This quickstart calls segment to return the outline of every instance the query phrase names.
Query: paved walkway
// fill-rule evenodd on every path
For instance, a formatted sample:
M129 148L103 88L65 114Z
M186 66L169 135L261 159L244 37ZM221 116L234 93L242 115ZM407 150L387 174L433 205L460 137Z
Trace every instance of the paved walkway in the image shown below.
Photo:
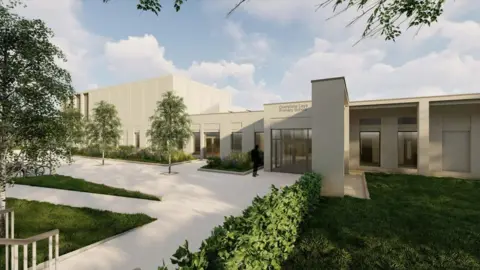
M125 213L144 213L158 219L158 220L132 232L107 242L61 262L60 269L77 270L131 270L138 267L143 270L156 269L165 258L165 264L170 264L170 257L187 238L192 249L197 249L202 241L209 236L213 227L222 224L226 215L239 215L251 202L256 195L262 196L268 192L271 185L282 186L295 182L300 175L260 172L260 177L238 176L196 171L202 164L196 163L175 166L172 170L180 173L173 175L162 175L168 168L156 166L110 161L103 167L98 160L78 158L74 164L61 167L56 171L60 174L81 178L94 182L162 196L164 201L159 202L101 195L23 186L16 186L8 190L8 196L75 206L82 206Z

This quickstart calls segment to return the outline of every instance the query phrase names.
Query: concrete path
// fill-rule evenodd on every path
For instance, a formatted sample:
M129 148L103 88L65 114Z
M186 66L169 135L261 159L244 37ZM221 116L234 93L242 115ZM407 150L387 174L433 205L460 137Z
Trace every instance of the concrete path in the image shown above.
M208 237L214 227L223 223L224 216L240 214L251 202L256 195L262 196L268 192L271 185L282 186L294 183L300 175L277 173L265 173L261 171L259 177L229 175L196 171L203 163L184 164L173 167L173 171L179 173L174 175L162 175L168 168L109 160L105 166L100 166L100 161L89 159L78 158L74 164L63 166L57 170L58 174L74 176L94 182L162 196L164 201L159 202L93 194L23 186L18 185L8 190L8 196L13 197L76 206L82 206L124 213L144 213L158 219L158 220L132 232L102 244L84 252L66 259L60 263L60 269L77 270L131 270L138 267L143 270L156 269L165 258L165 264L170 265L170 257L187 238L192 250L198 249L202 240ZM345 182L346 195L361 196L363 191L356 177Z
M159 202L67 191L22 186L18 185L8 190L8 196L75 206L83 206L125 213L143 213L159 219L137 230L67 259L60 263L60 269L77 270L131 270L139 266L142 270L157 269L163 258L168 265L169 259L179 245L187 238L192 249L197 249L202 241L209 236L214 227L223 223L224 216L241 214L242 210L248 206L256 195L265 195L271 185L282 186L295 182L300 175L268 173L260 172L260 177L238 176L196 171L202 164L186 164L173 167L178 174L169 176L161 174L168 168L122 162L108 161L108 165L100 166L99 161L87 159L77 159L76 163L58 168L57 173L85 179L90 181L162 196L164 201Z

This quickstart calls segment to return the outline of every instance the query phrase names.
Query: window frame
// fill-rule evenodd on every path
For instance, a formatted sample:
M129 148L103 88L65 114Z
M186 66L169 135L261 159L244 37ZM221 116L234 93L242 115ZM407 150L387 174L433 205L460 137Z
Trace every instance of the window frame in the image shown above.
M240 154L243 150L242 148L243 132L232 132L231 135L231 152L240 152ZM235 135L240 136L240 142L237 146L238 142L235 142ZM239 149L236 148L239 147Z

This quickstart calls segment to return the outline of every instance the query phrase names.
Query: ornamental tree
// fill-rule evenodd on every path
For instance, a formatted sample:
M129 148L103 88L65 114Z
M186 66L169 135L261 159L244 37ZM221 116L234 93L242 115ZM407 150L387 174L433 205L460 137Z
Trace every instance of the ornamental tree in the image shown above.
M67 61L59 48L50 42L53 37L53 32L47 27L43 21L37 19L31 20L12 13L12 9L2 1L0 7L0 209L6 209L6 189L8 183L13 183L13 178L27 167L36 168L50 164L57 164L67 158L67 150L64 137L65 127L61 113L61 106L74 94L69 73L64 69L58 66L58 60ZM0 237L4 237L3 215L0 219Z
M362 37L382 36L387 40L392 40L401 35L401 26L405 23L407 28L416 27L428 26L437 21L439 16L443 15L443 6L447 0L347 0L319 0L318 6L311 6L317 10L321 8L332 8L335 16L348 10L353 9L357 10L358 14L349 24L350 25L364 17L368 17ZM162 8L161 3L166 2L161 0L138 0L137 9L152 12L158 15ZM230 15L241 6L247 4L248 0L237 0L237 4L232 7L226 16ZM173 8L178 12L182 5L188 0L173 0ZM101 0L106 3L112 0ZM265 1L263 0L249 0L252 1ZM275 5L274 0L270 4ZM303 1L301 0L289 0L292 1Z
M102 100L103 101L98 102L93 110L92 119L88 121L86 130L87 134L87 138L89 143L99 146L102 153L102 165L104 165L105 151L110 148L117 146L119 142L121 134L121 122L116 109L114 105Z
M67 106L62 113L62 116L64 121L66 133L65 134L66 141L70 155L71 157L71 151L73 147L85 144L85 120L80 111L72 106Z
M191 122L187 112L187 108L182 98L170 91L163 94L162 99L157 102L157 107L153 116L150 117L151 127L147 132L147 136L152 147L156 151L161 155L168 155L168 165L169 163L168 173L171 174L171 156L173 151L180 150L179 147L184 144L193 134L190 128Z

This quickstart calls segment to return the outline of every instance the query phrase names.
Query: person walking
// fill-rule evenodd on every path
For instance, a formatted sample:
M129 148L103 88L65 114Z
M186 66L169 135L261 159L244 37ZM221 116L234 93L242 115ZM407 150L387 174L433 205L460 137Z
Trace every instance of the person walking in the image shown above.
M253 163L253 177L259 176L258 175L258 169L260 165L261 160L260 159L260 155L259 146L257 145L255 145L255 147L251 152L251 159Z

